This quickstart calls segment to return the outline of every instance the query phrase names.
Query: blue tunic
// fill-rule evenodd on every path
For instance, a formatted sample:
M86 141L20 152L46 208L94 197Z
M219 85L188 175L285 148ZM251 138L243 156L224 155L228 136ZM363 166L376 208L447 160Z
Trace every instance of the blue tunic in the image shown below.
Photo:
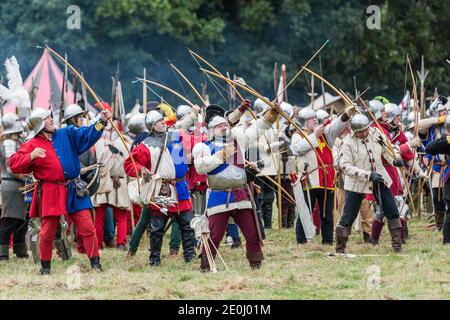
M450 160L445 160L447 159L440 157L442 156L438 154L434 156L434 162L440 162L438 163L434 163L432 168L434 172L440 173L441 171L442 164L440 163L446 163L447 165L443 173L443 176L447 176L450 172ZM436 140L436 130L439 130L439 127L437 127L433 125L433 126L428 129L426 136L422 136L422 140L423 144L425 147L432 141ZM431 161L433 157L433 155L426 153L426 158Z
M88 127L82 127L78 128L72 125L56 130L52 137L52 142L55 152L59 159L64 172L65 179L70 180L79 177L80 173L80 166L79 155L90 149L99 139L102 134L102 130L98 131L94 124ZM89 196L79 197L76 192L75 185L73 182L69 182L67 188L68 188L67 199L67 210L69 214L83 210L92 208L92 204Z

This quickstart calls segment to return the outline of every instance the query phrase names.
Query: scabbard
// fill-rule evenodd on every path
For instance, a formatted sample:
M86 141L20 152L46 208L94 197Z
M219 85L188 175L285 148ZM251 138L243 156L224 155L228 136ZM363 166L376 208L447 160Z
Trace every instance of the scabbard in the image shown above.
M259 221L257 214L256 204L254 199L253 192L254 191L252 186L249 184L246 185L246 186L249 193L250 200L252 205L252 210L258 235L259 243L260 241L261 246L265 246L264 245L260 228Z

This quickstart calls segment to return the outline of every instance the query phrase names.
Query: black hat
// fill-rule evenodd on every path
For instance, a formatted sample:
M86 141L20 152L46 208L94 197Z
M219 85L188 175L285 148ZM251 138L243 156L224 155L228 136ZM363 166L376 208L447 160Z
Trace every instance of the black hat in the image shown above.
M207 124L211 121L214 116L220 116L224 117L225 113L225 111L221 106L213 104L211 104L206 108L205 115L205 123Z
M147 103L147 112L148 112L152 110L158 110L158 108L157 108L159 104L161 104L160 102L156 101L151 101ZM140 106L139 111L141 113L145 112L144 111L143 106Z

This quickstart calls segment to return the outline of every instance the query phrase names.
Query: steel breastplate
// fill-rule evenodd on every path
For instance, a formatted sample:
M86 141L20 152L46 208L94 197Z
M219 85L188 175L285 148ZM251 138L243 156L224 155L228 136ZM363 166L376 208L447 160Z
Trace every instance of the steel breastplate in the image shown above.
M225 169L220 172L216 174L207 174L207 180L209 187L213 190L220 190L241 188L246 185L247 180L246 176L245 169L229 164Z

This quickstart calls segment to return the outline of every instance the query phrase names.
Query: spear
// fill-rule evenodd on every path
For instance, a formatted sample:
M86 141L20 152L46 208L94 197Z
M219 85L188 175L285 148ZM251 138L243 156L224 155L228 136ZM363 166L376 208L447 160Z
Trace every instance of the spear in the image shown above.
M275 94L274 94L277 99L278 95L277 97L278 93L278 71L277 62L275 62L274 67L273 73L274 75L274 90Z
M67 65L65 65L64 72L63 83L62 81L61 96L59 112L59 127L61 127L61 121L64 115L65 94L67 85L68 77L68 72ZM64 56L66 61L67 61L67 55L66 52Z
M421 69L420 74L417 70L418 77L420 82L420 102L421 114L422 118L424 117L425 113L425 88L424 84L429 72L427 69L425 72L424 59L424 55L422 55L421 64Z
M143 111L145 115L147 112L147 88L145 84L143 82ZM145 81L147 76L146 72L146 68L144 66L143 75L143 79L145 83Z
M283 94L286 89L294 82L301 73L309 64L321 51L329 42L331 40L327 39L324 43L315 53L308 61L297 73L286 86L276 97L273 102L275 102L281 94Z
M75 104L77 101L78 85L79 82L77 77L73 77L72 87L73 97L73 103ZM66 95L68 91L68 88L66 85Z
M280 230L282 226L282 206L281 199L282 201L281 194L281 157L279 156L277 160L277 185L278 183L277 191L277 195L278 223L278 229ZM277 97L278 93L278 89L279 85L278 80L278 66L276 62L274 65L274 87L275 97ZM277 119L276 122L276 126L278 138L279 140L279 134L280 128L279 119ZM280 103L279 99L277 102Z

